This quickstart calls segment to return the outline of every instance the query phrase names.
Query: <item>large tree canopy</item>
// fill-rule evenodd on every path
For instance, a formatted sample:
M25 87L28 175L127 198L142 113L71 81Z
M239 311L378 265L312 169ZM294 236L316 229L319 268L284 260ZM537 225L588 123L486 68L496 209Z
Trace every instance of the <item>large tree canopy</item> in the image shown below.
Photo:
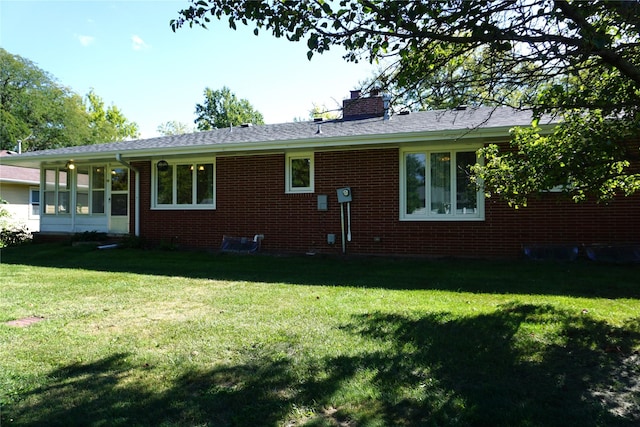
M0 47L0 148L10 150L15 148L18 141L22 141L22 149L28 151L122 140L128 137L136 137L138 133L137 125L128 121L115 105L104 109L104 102L92 91L87 95L85 104L82 97L56 82L54 78L27 59L11 54Z
M137 138L139 134L137 124L128 120L117 106L111 105L105 108L104 101L91 89L85 98L85 103L86 111L88 115L91 133L91 139L92 143L112 142L124 140L128 138Z
M483 150L486 165L475 167L476 177L482 180L488 192L498 193L516 205L525 204L528 196L559 185L578 201L592 194L603 200L619 193L630 194L640 189L640 178L629 169L630 160L638 160L638 140L640 97L640 1L496 0L405 1L391 2L382 0L286 1L193 0L170 24L174 30L185 25L208 25L212 18L226 19L232 29L239 23L253 26L256 36L262 31L294 41L306 40L309 58L336 45L346 49L345 60L380 62L382 72L376 81L394 92L396 102L419 101L421 108L437 108L457 103L530 107L537 118L544 113L558 114L563 120L551 134L541 134L537 126L515 132L510 150L502 151L493 146Z
M196 108L195 112L197 116L195 122L198 130L202 131L244 124L263 124L264 120L262 114L255 109L247 99L240 99L226 86L219 90L213 90L207 87L204 92L204 100L203 104L196 104Z

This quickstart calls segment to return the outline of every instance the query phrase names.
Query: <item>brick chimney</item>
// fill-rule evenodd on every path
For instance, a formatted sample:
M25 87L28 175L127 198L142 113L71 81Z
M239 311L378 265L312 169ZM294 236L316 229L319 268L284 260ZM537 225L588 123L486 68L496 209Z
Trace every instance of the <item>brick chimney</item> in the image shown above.
M372 91L371 95L367 97L361 97L361 90L351 91L351 98L343 101L343 120L354 120L378 117L386 117L385 110L385 103L382 95L376 90Z

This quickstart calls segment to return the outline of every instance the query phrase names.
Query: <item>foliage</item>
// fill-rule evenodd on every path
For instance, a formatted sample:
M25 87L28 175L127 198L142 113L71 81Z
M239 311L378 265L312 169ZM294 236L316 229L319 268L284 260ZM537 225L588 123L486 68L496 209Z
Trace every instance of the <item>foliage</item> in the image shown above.
M12 220L10 213L4 208L1 205L8 203L4 200L0 198L0 249L1 248L20 245L31 240L32 236L27 227L23 224L18 223Z
M334 120L340 118L340 115L334 110L330 110L325 104L321 105L313 103L313 107L309 112L309 119L313 119Z
M124 140L128 138L137 138L139 135L137 124L128 120L122 113L118 107L113 104L105 109L103 100L91 89L85 98L85 104L87 113L89 117L89 125L92 135L92 139L95 143L112 142Z
M213 90L207 87L204 92L204 100L203 104L196 104L196 108L195 112L197 116L195 121L198 130L202 131L233 126L238 126L245 123L256 124L263 124L264 120L262 114L256 110L246 99L240 99L226 86L219 90Z
M511 151L503 151L493 143L480 150L485 159L484 165L474 165L475 180L484 180L490 196L492 191L505 198L515 207L526 206L529 198L540 190L562 191L577 201L585 200L591 195L601 200L611 199L617 194L630 195L640 189L640 175L629 171L630 159L639 157L631 151L638 149L632 145L615 143L636 136L634 129L630 128L627 120L614 120L603 116L601 110L595 110L586 115L579 111L567 112L562 126L558 126L550 133L543 133L539 127L512 129Z
M179 135L181 134L192 133L193 129L187 124L181 122L175 121L168 121L161 124L157 127L157 132L164 136Z
M22 151L27 151L73 145L88 138L88 122L82 106L81 98L56 82L54 78L27 59L11 54L0 48L0 112L1 116L0 133L0 145L2 149L13 150L18 140L22 140Z
M339 113L341 106L334 109L331 109L324 104L320 105L321 104L312 103L312 108L308 112L308 116L304 117L302 116L293 118L293 122L305 122L311 120L317 119L321 119L326 121L340 119L341 115Z
M0 48L0 149L15 150L17 141L22 141L22 151L29 151L97 143L119 140L137 135L137 124L129 122L114 105L105 110L102 100L92 91L87 95L87 101L84 105L82 97L57 82L51 75L37 67L33 62Z
M32 238L31 232L23 225L12 225L14 226L4 227L0 228L0 248L15 246L29 242Z
M358 0L286 2L218 0L193 0L170 24L174 31L186 25L208 25L212 19L227 19L230 27L235 29L238 23L253 25L255 34L265 31L292 41L306 40L309 59L338 45L346 49L345 60L357 62L365 59L381 66L376 82L394 94L393 103L414 108L447 108L461 104L478 105L504 105L533 108L535 119L549 112L561 119L550 137L535 130L517 131L513 142L516 154L492 146L485 152L489 157L486 165L476 167L478 183L482 179L488 193L500 194L515 204L523 205L530 195L559 184L578 201L592 195L603 200L616 194L630 194L640 188L640 178L629 170L630 161L638 156L640 93L640 1L499 0L490 2L453 0L438 2L410 1ZM515 179L523 171L543 172L551 173L551 178L536 177L506 184L510 172ZM566 161L568 156L576 159L582 155L596 155L596 160Z

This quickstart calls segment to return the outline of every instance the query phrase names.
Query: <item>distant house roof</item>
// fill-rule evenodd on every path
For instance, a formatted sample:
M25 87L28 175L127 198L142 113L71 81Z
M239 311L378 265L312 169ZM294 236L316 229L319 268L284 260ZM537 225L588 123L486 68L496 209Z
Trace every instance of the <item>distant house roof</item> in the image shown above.
M313 121L263 125L250 125L218 129L210 131L111 143L68 147L56 149L28 152L11 158L11 163L35 166L41 161L92 160L112 158L117 154L130 159L161 155L236 152L287 149L315 149L322 147L369 145L422 139L427 140L458 139L483 136L507 136L510 127L531 125L532 111L498 107L481 107L464 109L427 111L393 115L389 120L380 117L357 120L334 120L318 122Z
M40 181L40 170L31 168L12 166L2 164L5 157L13 155L7 150L2 150L0 153L0 176L0 183L11 183L35 185L39 185Z

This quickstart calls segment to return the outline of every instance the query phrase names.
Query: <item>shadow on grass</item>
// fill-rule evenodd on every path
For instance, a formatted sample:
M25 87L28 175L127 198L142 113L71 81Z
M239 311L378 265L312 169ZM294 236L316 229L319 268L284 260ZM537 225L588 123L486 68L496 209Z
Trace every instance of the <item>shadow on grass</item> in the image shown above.
M490 314L461 318L442 313L411 317L378 313L358 316L342 326L344 330L363 339L380 344L375 351L360 350L320 360L297 358L295 348L288 352L262 345L247 351L241 364L182 372L164 391L143 389L130 380L132 376L152 367L136 367L127 362L128 355L116 354L91 363L71 365L50 373L41 387L19 397L14 404L3 410L3 425L128 425L274 426L278 425L339 426L459 425L464 426L631 426L640 423L640 396L638 355L632 352L640 343L640 320L617 328L583 315L574 315L543 305L508 304ZM554 334L540 334L538 329L553 325L558 329Z
M519 260L408 259L404 258L360 257L247 255L197 252L174 252L132 249L98 250L88 247L74 247L57 244L36 244L0 250L0 261L4 264L65 268L221 280L310 285L337 285L405 290L428 289L482 293L536 294L612 298L640 298L638 282L639 265L623 265L601 264L586 261L566 262L538 262Z

